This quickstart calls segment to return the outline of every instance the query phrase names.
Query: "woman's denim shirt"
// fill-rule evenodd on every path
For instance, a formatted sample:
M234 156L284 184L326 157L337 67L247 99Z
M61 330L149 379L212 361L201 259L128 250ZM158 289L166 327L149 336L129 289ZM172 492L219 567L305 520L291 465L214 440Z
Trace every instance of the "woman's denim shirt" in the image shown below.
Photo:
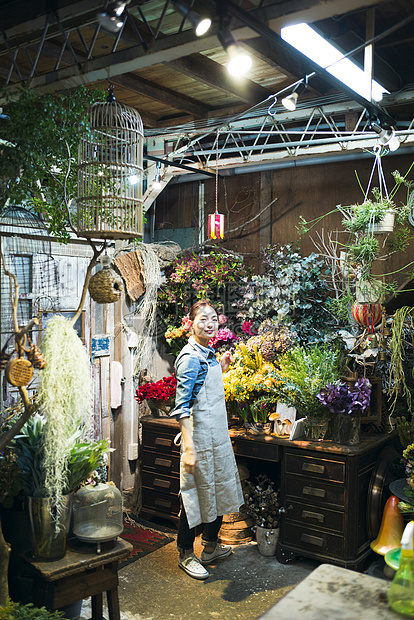
M185 417L190 417L190 410L206 378L209 366L214 366L219 364L216 353L212 347L205 347L197 343L193 337L190 337L188 344L184 346L176 360L175 365L175 372L177 380L177 385L175 407L169 415L179 419Z

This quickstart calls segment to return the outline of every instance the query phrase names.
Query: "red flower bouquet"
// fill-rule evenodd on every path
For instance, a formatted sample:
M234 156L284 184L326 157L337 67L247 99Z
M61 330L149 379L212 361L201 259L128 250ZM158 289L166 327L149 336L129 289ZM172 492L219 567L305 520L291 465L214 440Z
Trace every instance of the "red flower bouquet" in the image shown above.
M168 377L165 377L158 381L154 382L149 382L142 385L136 390L135 399L140 403L147 399L148 404L167 413L174 407L177 382L175 375L174 374Z

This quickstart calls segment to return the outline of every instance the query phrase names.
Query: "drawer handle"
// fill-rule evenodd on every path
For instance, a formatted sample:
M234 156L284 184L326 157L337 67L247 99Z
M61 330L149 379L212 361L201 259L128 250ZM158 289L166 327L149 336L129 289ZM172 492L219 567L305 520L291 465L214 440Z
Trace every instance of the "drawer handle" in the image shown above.
M172 461L168 459L155 458L155 465L158 466L172 469Z
M326 490L324 489L308 487L303 487L303 491L302 491L304 495L307 495L319 497L325 497L326 493Z
M154 503L155 503L156 506L160 506L164 508L171 509L172 503L171 501L164 500L157 498Z
M325 473L325 466L312 463L303 463L302 466L302 471L305 471L314 473L318 473L322 474Z
M164 438L157 437L155 440L155 445L166 447L171 447L172 444L172 440Z
M324 515L319 513L314 512L305 510L303 510L302 513L302 518L305 519L315 519L321 523L325 522L324 521Z
M171 483L170 481L159 479L154 479L154 487L159 487L165 489L170 489Z
M317 546L322 547L325 541L321 538L314 536L302 533L301 537L301 541L313 545Z

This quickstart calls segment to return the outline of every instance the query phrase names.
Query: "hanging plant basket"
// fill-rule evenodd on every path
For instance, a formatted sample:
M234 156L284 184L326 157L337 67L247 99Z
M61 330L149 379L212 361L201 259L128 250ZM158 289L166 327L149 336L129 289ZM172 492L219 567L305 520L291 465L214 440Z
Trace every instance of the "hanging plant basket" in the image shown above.
M383 219L379 222L375 223L368 227L368 232L375 234L385 234L393 232L394 228L395 217L396 211L390 208L386 213Z
M372 328L381 321L382 313L382 305L379 303L360 303L355 301L352 307L352 315L355 321L359 324L364 327Z
M88 288L91 298L98 303L102 304L107 303L113 303L117 301L121 298L123 287L123 283L122 278L109 266L110 260L108 256L103 256L101 260L103 268L91 277Z

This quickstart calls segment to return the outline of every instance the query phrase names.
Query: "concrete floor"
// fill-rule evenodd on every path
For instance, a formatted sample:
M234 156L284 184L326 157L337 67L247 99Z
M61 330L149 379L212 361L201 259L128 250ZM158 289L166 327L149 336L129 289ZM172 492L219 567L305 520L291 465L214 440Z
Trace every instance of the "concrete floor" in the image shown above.
M320 563L307 559L298 559L288 564L281 565L274 557L266 557L260 554L255 542L233 547L233 555L209 567L210 577L205 581L198 581L189 577L177 566L177 551L175 541L174 541L119 570L119 592L121 620L202 620L206 619L229 620L256 620L267 610L317 567ZM82 605L81 620L88 620L91 616L89 600ZM382 570L376 563L367 572L373 576L384 577ZM197 537L195 550L198 555L201 551L201 541Z
M287 564L279 564L275 556L265 557L259 553L256 542L233 546L233 555L208 567L211 576L205 581L198 581L191 578L177 565L176 530L171 529L171 521L168 528L152 521L148 526L167 533L174 541L118 570L121 620L202 620L206 619L229 620L256 620L320 565L317 561L298 558ZM75 620L89 620L92 616L90 598L65 609L66 617ZM373 577L391 580L394 571L388 568L388 575L384 574L385 563L381 556L377 556L366 572ZM26 564L21 560L23 572L19 572L21 582L26 584L26 593L31 601L33 581L24 571ZM195 552L199 555L202 549L199 536L196 540ZM103 617L109 619L107 609Z

